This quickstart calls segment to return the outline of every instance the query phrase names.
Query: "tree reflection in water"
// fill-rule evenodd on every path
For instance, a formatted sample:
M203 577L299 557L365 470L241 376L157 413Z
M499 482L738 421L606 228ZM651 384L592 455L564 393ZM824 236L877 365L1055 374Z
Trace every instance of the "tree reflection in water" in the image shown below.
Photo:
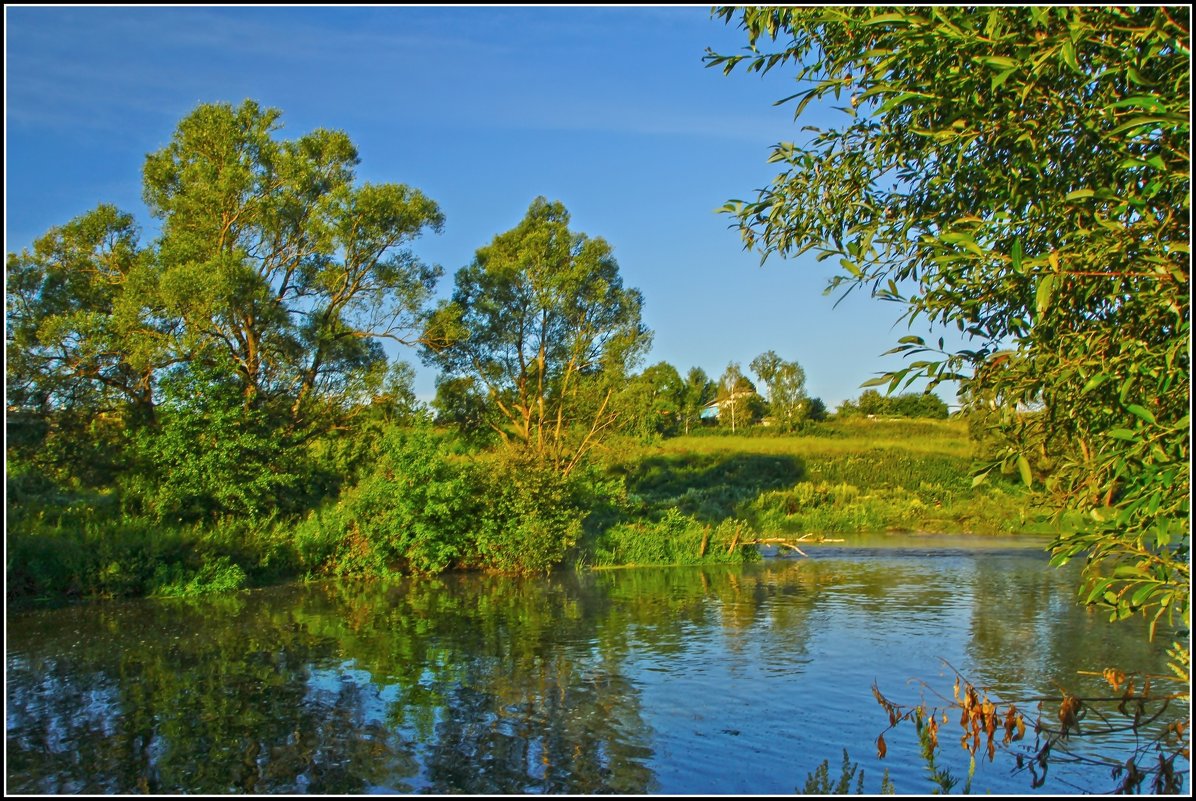
M917 695L910 678L935 679L941 656L998 692L1040 692L1116 658L1129 669L1157 670L1166 657L1129 626L1107 626L1074 604L1074 578L1048 570L1040 552L919 548L902 550L823 550L810 558L734 567L600 571L526 580L462 574L384 584L326 583L275 588L208 600L117 603L8 614L8 790L21 793L352 793L385 792L502 793L791 792L824 759L838 760L845 746L876 782L887 767L901 793L926 789L916 742L889 737L889 757L881 764L869 754L884 721L869 692L874 680L886 691ZM1027 782L996 769L977 775L977 791L1026 792Z
M517 579L474 578L414 581L395 586L335 584L267 591L204 602L145 602L31 613L10 618L10 634L20 653L9 653L9 722L7 744L10 791L35 793L308 792L344 794L382 789L400 792L423 788L447 792L643 792L651 787L635 693L619 675L608 673L594 644L599 617L580 613L575 580L542 585Z

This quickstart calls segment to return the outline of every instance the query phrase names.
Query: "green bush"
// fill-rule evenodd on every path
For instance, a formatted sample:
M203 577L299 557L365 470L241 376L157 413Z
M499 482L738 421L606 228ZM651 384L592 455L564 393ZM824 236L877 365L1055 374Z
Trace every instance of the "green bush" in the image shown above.
M147 518L112 514L81 505L52 516L40 512L9 527L7 538L6 589L10 601L72 597L97 598L133 597L149 595L192 595L221 591L292 576L302 568L288 521L224 518L203 524L169 525Z
M298 529L296 540L301 562L309 568L323 569L336 574L377 576L404 572L437 573L453 565L463 553L470 521L476 517L474 485L469 466L449 459L444 443L425 428L409 430L391 429L384 435L373 472L326 513L312 515Z
M754 529L743 520L727 519L717 524L707 524L674 508L669 510L658 520L636 520L612 525L596 538L583 557L585 562L595 565L676 565L711 563L736 563L754 561L760 557L755 547L740 547L738 543L755 539Z
M344 575L384 576L401 573L438 573L453 566L507 573L545 572L561 563L580 536L586 512L581 481L561 475L543 463L511 453L467 460L453 455L451 442L425 429L393 430L385 434L374 471L333 506L312 513L296 528L294 541L299 564L306 570Z
M544 463L512 453L480 465L477 473L478 487L486 501L480 508L471 536L471 565L495 572L528 574L545 572L560 564L579 539L587 512L582 502L583 489L577 479L562 475Z
M303 451L286 444L283 434L262 408L245 408L243 393L232 372L196 363L175 370L161 381L164 395L158 427L139 430L135 439L138 456L148 469L130 479L126 494L143 501L145 510L160 521L187 522L230 515L257 518L279 511L294 511L301 506L309 470Z
M178 564L160 565L154 571L151 595L163 597L192 597L200 595L233 591L245 586L247 579L245 571L238 565L231 562L227 556L221 556L210 562L205 563L199 570L190 571Z

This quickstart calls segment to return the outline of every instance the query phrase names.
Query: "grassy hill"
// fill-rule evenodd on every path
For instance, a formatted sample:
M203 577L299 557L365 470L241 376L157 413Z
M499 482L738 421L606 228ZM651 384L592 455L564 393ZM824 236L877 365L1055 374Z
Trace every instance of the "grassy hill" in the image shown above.
M1032 494L1015 481L998 478L973 487L970 470L975 454L964 423L958 421L855 419L823 423L804 434L740 436L701 434L644 444L630 441L613 442L605 451L604 473L626 489L625 520L604 520L605 530L596 536L584 560L597 564L691 561L686 555L706 561L713 541L730 545L729 540L834 536L892 531L986 534L1051 533L1055 528ZM667 548L662 540L680 540Z

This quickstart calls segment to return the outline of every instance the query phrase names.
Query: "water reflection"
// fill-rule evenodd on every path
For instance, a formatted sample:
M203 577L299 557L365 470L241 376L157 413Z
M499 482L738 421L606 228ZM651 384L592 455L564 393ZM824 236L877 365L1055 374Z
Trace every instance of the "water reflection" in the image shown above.
M494 793L792 792L824 758L836 766L846 746L876 783L886 767L903 793L926 788L914 743L892 742L885 764L869 757L882 720L869 691L875 679L894 697L921 692L908 678L938 679L940 657L1000 692L1034 693L1077 681L1075 671L1112 665L1159 671L1165 658L1133 625L1111 627L1074 604L1074 576L1049 571L1040 553L1022 548L978 551L921 542L906 548L820 550L807 560L780 560L733 568L616 570L530 580L454 575L389 585L333 583L270 589L210 601L123 603L9 615L7 748L9 791L31 793L419 792ZM1028 792L1028 782L994 769L977 778L976 790Z

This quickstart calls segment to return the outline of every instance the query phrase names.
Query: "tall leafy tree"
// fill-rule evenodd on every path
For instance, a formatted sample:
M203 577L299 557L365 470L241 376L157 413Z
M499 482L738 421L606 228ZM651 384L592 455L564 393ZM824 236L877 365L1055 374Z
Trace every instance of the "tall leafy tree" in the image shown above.
M427 330L426 358L451 378L469 377L480 386L501 417L490 424L506 441L519 445L562 472L570 472L616 421L617 412L611 403L612 395L648 347L651 336L640 320L642 300L639 290L624 288L609 243L569 230L569 215L562 203L535 199L521 223L478 250L473 262L456 273L454 296L439 309Z
M304 424L359 400L361 376L384 360L380 339L414 342L422 328L422 310L441 271L417 260L408 246L426 231L441 231L444 219L436 204L417 190L400 184L354 184L357 151L345 133L321 129L292 140L276 140L281 112L246 101L239 106L205 103L181 121L169 145L147 157L144 170L146 204L163 225L156 252L161 302L166 314L180 321L184 334L177 346L187 356L211 347L236 366L247 404L272 405L286 410L294 424Z
M646 368L638 375L631 378L621 392L617 401L622 418L619 428L625 432L644 437L674 435L680 428L686 386L676 368L667 362L660 362Z
M730 425L732 433L759 421L764 412L764 403L758 394L755 386L743 373L738 362L731 362L721 376L716 389L716 399L718 403L718 416L721 425Z
M904 393L892 396L883 395L875 389L867 389L862 393L857 401L845 401L840 410L843 415L863 415L867 416L880 415L905 417L946 419L949 415L949 408L938 396L931 393Z
M81 409L92 414L131 405L147 416L152 415L155 370L164 365L159 341L168 333L145 314L144 299L152 287L134 218L110 205L102 205L60 227L55 227L35 242L32 250L7 256L7 305L6 380L9 404L20 409Z
M472 376L453 376L439 375L436 382L436 394L432 403L438 424L455 426L461 435L468 441L479 444L491 442L497 439L496 430L501 430L501 416L497 409L489 402L485 388L480 381Z
M770 350L754 359L749 365L767 388L768 395L767 399L775 425L782 431L793 431L807 418L809 410L809 400L805 391L805 372L796 361L788 362L781 359L775 352Z
M843 125L814 131L804 143L779 143L770 158L784 170L752 200L730 202L724 209L738 220L746 246L787 257L810 251L837 259L843 270L831 287L867 287L875 296L905 304L907 317L959 329L971 342L956 350L907 335L894 348L921 358L882 378L892 388L921 379L960 381L965 397L1001 411L992 421L1007 443L999 461L1035 484L1030 456L1051 447L1056 467L1046 484L1062 506L1078 510L1091 522L1085 531L1055 541L1056 562L1087 555L1088 599L1125 618L1137 611L1190 623L1190 9L1178 7L914 8L722 8L716 14L739 22L748 38L748 53L707 56L709 65L760 71L792 67L798 79L797 116L817 100L840 101ZM1118 565L1112 573L1101 570L1108 558Z
M105 486L123 465L124 432L154 422L157 372L173 363L167 344L174 332L171 324L153 313L154 278L132 217L110 205L102 205L41 236L30 250L8 255L6 283L6 381L9 466L28 465L37 475L53 478L61 484Z
M239 106L205 103L182 120L166 147L146 157L143 194L150 211L161 220L161 236L144 245L132 216L106 204L50 231L29 250L8 256L6 319L7 397L23 443L9 454L31 459L57 478L79 480L86 465L101 468L85 484L112 484L122 452L145 425L159 435L175 431L171 452L141 446L142 462L182 481L186 476L171 465L191 462L224 467L195 473L196 481L212 483L237 474L237 463L258 464L247 443L273 438L287 448L370 405L384 389L388 367L381 340L414 341L422 330L425 306L441 269L420 263L409 247L425 231L440 231L444 219L436 205L417 190L398 184L356 184L357 153L345 133L319 130L290 141L277 138L280 113L247 100ZM170 505L244 511L246 502L227 500L243 490L207 486ZM194 430L203 426L221 442L221 453L206 452ZM226 407L231 387L240 399L240 411ZM172 374L175 389L165 393L162 380Z
M716 398L716 385L700 367L692 367L686 375L683 391L682 414L684 433L688 434L692 426L700 424L702 413Z

